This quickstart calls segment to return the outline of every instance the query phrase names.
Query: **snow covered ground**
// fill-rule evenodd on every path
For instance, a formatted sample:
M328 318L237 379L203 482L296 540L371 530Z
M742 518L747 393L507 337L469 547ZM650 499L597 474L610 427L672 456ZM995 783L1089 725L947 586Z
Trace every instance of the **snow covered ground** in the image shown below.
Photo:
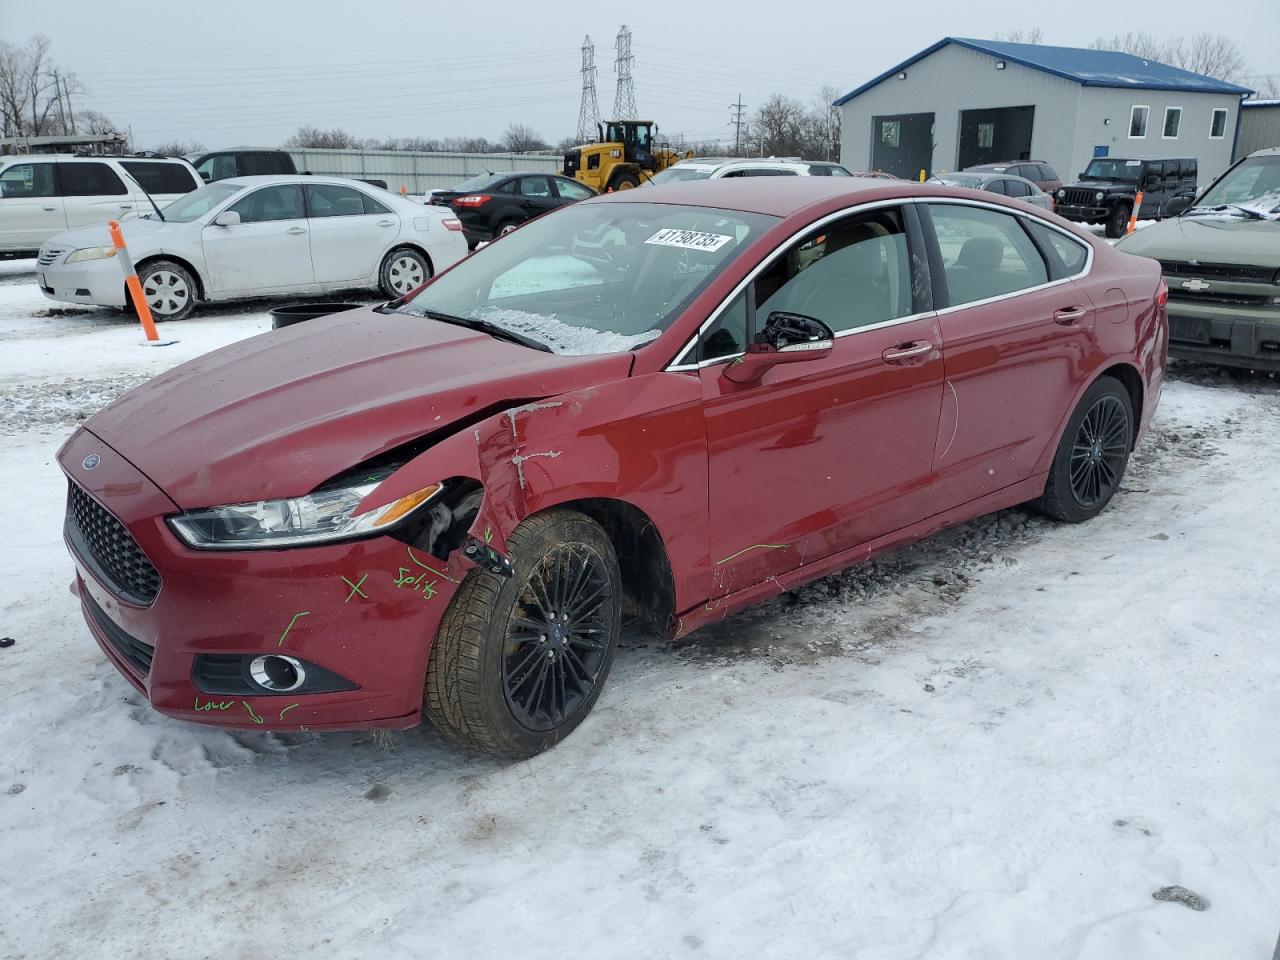
M30 284L30 264L0 262L0 538L8 563L0 588L0 634L17 642L0 653L0 958L256 958L289 953L313 958L634 957L1095 959L1268 957L1280 928L1280 739L1275 735L1280 664L1274 650L1280 550L1271 519L1280 514L1280 393L1274 380L1180 368L1114 505L1095 523L1067 528L1017 510L980 520L706 630L671 648L633 640L621 653L598 708L566 744L532 761L506 766L451 749L429 732L398 733L388 744L353 735L223 733L155 715L98 652L66 587L72 572L59 536L65 491L53 454L76 422L123 388L193 354L267 328L264 304L207 311L163 330L182 341L168 348L142 348L136 326L116 312L51 309ZM1208 901L1203 912L1151 896L1174 884Z

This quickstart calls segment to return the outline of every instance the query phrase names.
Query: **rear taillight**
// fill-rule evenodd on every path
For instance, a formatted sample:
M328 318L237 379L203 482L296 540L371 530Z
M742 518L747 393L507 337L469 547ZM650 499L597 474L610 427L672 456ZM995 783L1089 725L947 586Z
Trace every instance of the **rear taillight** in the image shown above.
M447 230L456 231L462 231L463 227L462 222L456 218L446 218L441 221L443 225Z
M1167 307L1168 297L1168 285L1162 275L1159 285L1156 297L1156 303L1158 307L1163 308Z
M450 204L456 207L475 208L482 206L493 198L489 195L479 194L472 194L454 198Z

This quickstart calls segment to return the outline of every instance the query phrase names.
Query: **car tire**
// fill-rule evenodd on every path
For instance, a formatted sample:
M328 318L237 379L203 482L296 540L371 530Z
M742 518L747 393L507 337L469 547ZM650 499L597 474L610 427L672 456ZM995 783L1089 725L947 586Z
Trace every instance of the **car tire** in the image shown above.
M576 511L559 508L526 519L507 540L513 573L508 577L477 567L468 573L443 616L429 657L424 692L424 714L439 733L461 746L505 759L525 759L556 745L582 722L598 698L611 666L620 633L621 575L612 543L597 522Z
M392 299L397 299L406 295L432 277L431 265L425 255L416 249L408 247L392 249L383 260L379 273L379 288L382 294Z
M504 220L495 227L493 234L493 239L497 239L508 234L516 229L521 225L521 221L515 220Z
M1105 221L1105 237L1109 239L1117 239L1125 234L1130 214L1130 209L1127 205L1119 204L1113 208Z
M1132 401L1125 386L1112 377L1102 376L1088 388L1069 420L1051 465L1044 493L1033 505L1046 514L1059 520L1076 523L1091 519L1105 508L1122 482L1135 436L1135 419Z
M623 172L614 175L611 179L608 186L609 190L617 191L633 189L640 185L640 180L635 174L628 172Z
M183 320L195 309L197 288L190 272L181 264L168 260L154 260L144 265L137 271L144 298L148 304L154 321L172 321ZM137 308L126 288L127 295L136 315Z

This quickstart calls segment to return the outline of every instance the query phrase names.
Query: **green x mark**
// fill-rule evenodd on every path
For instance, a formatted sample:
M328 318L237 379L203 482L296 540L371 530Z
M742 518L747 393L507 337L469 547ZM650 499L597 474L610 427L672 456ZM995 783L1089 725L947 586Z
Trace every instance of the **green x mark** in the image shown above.
M344 602L347 603L357 594L363 598L368 599L367 595L361 589L361 587L369 575L366 573L360 579L358 583L353 583L344 576L340 577L347 586L351 587L351 591Z

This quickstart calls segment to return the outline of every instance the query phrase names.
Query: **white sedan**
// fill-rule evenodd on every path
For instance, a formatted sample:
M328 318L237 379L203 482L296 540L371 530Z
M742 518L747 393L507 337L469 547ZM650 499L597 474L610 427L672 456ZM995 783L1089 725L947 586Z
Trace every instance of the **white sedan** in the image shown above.
M400 297L468 254L460 221L446 208L425 207L377 188L347 179L306 176L250 176L219 181L195 191L150 216L124 221L121 228L154 318L170 321L186 317L198 302L293 294L310 294L361 287L377 288L386 297ZM123 307L128 304L123 272L104 225L58 233L43 244L37 258L37 281L47 298L66 302Z

